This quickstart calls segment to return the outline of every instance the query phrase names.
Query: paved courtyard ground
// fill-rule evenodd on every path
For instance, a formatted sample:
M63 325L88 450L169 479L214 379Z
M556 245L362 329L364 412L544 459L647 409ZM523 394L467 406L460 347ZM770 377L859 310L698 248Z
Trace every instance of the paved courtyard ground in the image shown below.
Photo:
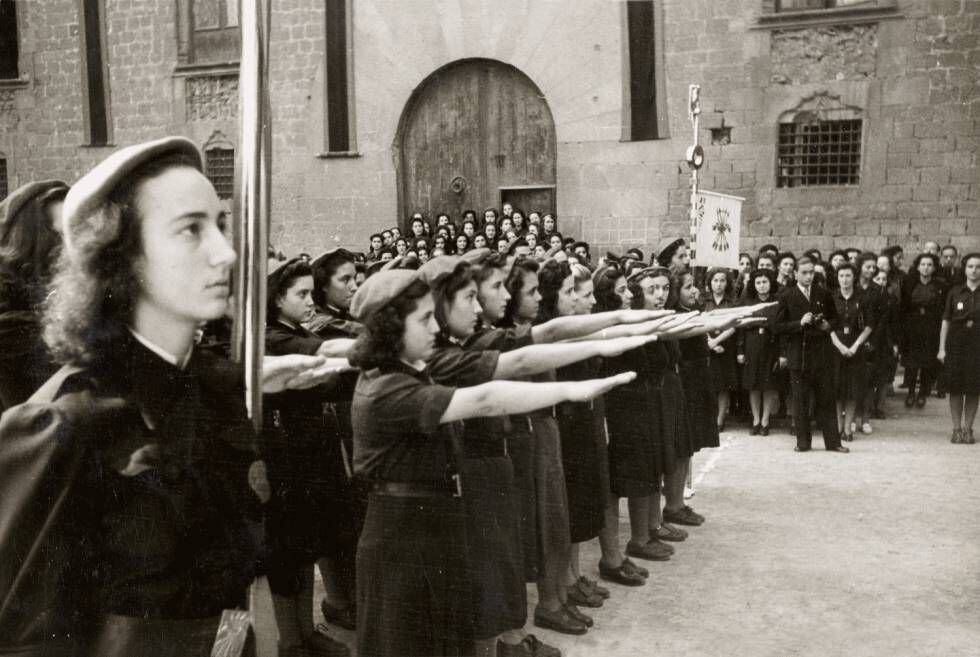
M542 639L561 648L566 656L775 657L977 657L980 653L980 446L950 445L947 401L932 398L924 410L905 411L898 396L889 400L890 419L876 421L874 435L857 437L848 456L824 452L817 433L813 452L794 453L794 439L783 429L768 437L752 437L742 427L725 433L722 447L696 456L696 495L689 503L709 519L679 548L669 563L644 563L653 571L646 586L634 589L612 585L613 597L594 613L595 627L584 637L569 637L527 626ZM594 541L583 550L583 567L595 578L598 548ZM626 541L628 529L624 506L621 515L621 534ZM333 628L331 634L353 641L353 635Z

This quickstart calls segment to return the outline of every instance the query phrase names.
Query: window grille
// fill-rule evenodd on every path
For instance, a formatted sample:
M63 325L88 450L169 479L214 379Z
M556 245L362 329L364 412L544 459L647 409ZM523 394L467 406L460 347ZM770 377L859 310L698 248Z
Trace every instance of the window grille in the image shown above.
M212 183L219 198L224 199L232 199L234 191L235 163L235 149L213 148L205 151L206 175Z
M824 185L854 185L859 184L862 123L861 119L843 120L822 120L779 123L777 187L794 187Z

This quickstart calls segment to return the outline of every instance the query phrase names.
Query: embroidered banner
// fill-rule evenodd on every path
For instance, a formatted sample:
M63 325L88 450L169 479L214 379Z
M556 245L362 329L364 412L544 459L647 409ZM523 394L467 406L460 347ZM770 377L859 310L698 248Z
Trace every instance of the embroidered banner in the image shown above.
M695 242L694 256L692 265L707 267L721 266L734 269L738 269L740 236L741 208L744 198L715 192L700 190L696 199L692 230Z

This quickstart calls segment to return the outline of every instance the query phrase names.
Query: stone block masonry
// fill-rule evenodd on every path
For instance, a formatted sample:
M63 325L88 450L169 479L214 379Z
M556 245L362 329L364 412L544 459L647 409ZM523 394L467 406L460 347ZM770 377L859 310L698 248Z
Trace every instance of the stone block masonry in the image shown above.
M622 3L587 0L461 0L457 2L364 0L352 1L351 64L356 153L344 158L324 158L325 12L320 0L277 0L273 4L271 80L274 134L272 238L284 252L316 251L338 245L363 249L371 232L399 222L399 123L413 90L442 65L465 58L491 58L516 67L534 82L548 103L557 134L557 204L560 227L594 241L597 252L644 244L647 251L663 237L687 234L688 172L681 158L691 138L686 105L688 83L700 83L705 121L700 139L709 152L703 178L706 188L746 197L742 250L773 242L798 250L812 244L824 249L856 245L873 248L896 242L913 252L926 240L951 241L964 249L980 248L977 150L980 134L980 2L897 0L893 12L837 12L821 23L779 23L762 14L774 4L763 0L655 0L662 15L668 137L647 141L623 141L624 102L629 98ZM119 146L167 134L186 134L202 146L235 147L237 140L236 67L179 67L181 32L175 7L189 1L105 0L112 145ZM10 188L34 179L57 177L71 181L113 149L86 145L77 0L34 0L18 4L21 83L0 83L0 153L7 161ZM856 116L862 120L859 182L851 186L777 187L778 123L814 111L829 119ZM725 138L711 146L711 128L725 131Z

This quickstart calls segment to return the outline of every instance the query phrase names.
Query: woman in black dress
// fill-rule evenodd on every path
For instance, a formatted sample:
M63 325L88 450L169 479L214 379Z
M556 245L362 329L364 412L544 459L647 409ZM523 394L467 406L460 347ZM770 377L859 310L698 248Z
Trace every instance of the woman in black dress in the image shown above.
M947 298L940 339L938 359L945 364L949 377L949 396L953 426L952 443L975 444L973 426L980 398L980 253L975 252L967 255L961 261L965 282L953 287Z
M838 319L830 335L831 341L836 350L834 361L838 426L843 439L849 441L853 440L852 426L858 401L864 398L868 386L869 374L867 342L874 328L874 315L869 310L867 297L855 289L856 267L849 262L844 262L836 270L838 286L833 295Z
M903 284L901 299L901 316L904 327L902 356L904 365L908 371L909 388L905 406L923 408L938 374L939 365L937 357L946 290L942 281L936 275L939 268L939 259L935 254L922 253L915 258L911 269Z
M472 418L524 413L566 401L584 402L632 378L631 374L611 379L560 383L491 382L460 389L433 383L426 366L439 331L433 296L415 271L395 270L376 273L358 290L352 303L352 315L366 326L352 353L352 363L362 368L354 398L355 471L372 483L365 525L358 544L358 645L360 656L420 656L469 654L473 647L473 605L467 560L466 513L463 500L467 485L459 470L464 446L455 424Z
M731 392L738 387L736 367L736 341L735 329L728 329L723 331L715 332L708 335L707 345L710 355L710 382L717 395L716 425L719 432L723 430L725 418L728 413ZM705 278L707 293L703 306L705 311L734 307L735 303L733 296L731 279L727 269L716 267L708 270Z
M347 486L341 451L341 430L336 415L323 413L325 403L337 400L334 394L341 379L339 373L335 380L316 388L267 395L265 400L267 428L263 449L274 496L266 508L266 539L269 546L268 573L279 637L279 652L300 654L304 646L318 654L346 655L346 647L315 630L313 623L314 564L321 559L339 560L344 542L338 540L337 526L342 525ZM329 347L324 340L302 326L314 313L314 279L310 265L303 258L293 258L268 275L267 298L266 351L272 355L297 354L317 355Z
M48 355L41 336L40 314L61 240L59 233L62 205L68 186L63 182L51 180L29 183L11 192L0 204L0 411L26 401L57 368Z
M761 326L743 329L738 332L737 359L742 366L741 386L748 394L753 419L750 434L768 436L771 415L779 408L779 393L787 388L784 374L779 371L779 349L778 340L773 330L779 307L775 306L765 309L761 316L766 317L766 323ZM746 305L772 301L775 296L773 291L776 285L776 274L771 270L755 270L749 278L749 291L744 301Z
M6 519L0 541L0 585L5 603L0 610L0 651L26 655L98 655L102 657L209 657L223 610L244 605L255 571L258 546L254 534L261 501L270 495L245 407L242 371L230 362L194 347L194 334L201 323L223 317L228 305L230 272L237 256L224 235L225 211L203 169L202 155L191 141L173 136L118 150L76 182L63 202L63 245L44 319L46 342L55 361L66 364L25 403L5 411L0 427L0 494ZM263 367L263 389L273 393L300 372L286 370L271 378ZM324 364L321 357L293 356L278 360L307 367Z

